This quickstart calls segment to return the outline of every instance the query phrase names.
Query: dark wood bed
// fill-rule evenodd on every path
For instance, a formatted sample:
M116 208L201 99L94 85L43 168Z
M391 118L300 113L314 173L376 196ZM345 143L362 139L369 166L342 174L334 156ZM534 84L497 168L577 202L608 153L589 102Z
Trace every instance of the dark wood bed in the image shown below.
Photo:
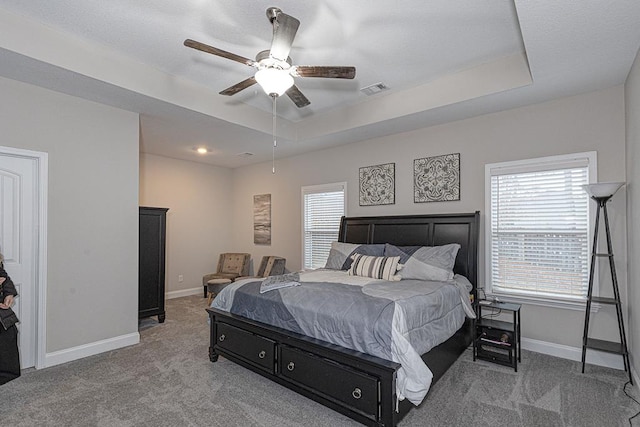
M396 374L400 364L241 317L219 310L210 308L210 337L209 358L214 363L220 355L366 425L375 426L395 426L414 405L406 400L400 402L396 411ZM479 222L479 212L474 213L369 217L342 217L338 241L363 244L388 243L398 246L436 246L458 242L461 246L457 256L453 272L466 276L473 285L472 295L476 298ZM472 323L468 318L462 328L446 341L422 356L434 376L433 382L437 381L472 342Z

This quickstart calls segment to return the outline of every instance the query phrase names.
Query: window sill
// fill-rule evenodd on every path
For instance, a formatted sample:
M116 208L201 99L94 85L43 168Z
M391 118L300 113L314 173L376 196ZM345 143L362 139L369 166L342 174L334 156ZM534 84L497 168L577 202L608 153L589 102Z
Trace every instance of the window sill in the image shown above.
M523 304L532 305L578 311L584 312L586 307L586 300L565 300L540 297L506 294L490 294L486 293L486 299L497 299L504 302L509 302ZM591 303L591 312L598 312L601 306L599 303Z

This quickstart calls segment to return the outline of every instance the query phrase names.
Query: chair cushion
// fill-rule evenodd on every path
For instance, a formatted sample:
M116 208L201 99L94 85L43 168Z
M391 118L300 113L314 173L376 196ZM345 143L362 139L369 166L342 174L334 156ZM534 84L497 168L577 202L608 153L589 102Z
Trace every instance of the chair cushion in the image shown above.
M223 263L220 273L241 275L245 262L245 254L226 254L224 257Z
M208 286L209 284L213 285L226 284L232 283L232 280L228 279L218 278L214 279L212 279L208 281L207 282Z
M263 277L268 276L269 276L275 261L275 257L274 256L270 256L265 266L265 268L262 275Z
M212 279L207 282L207 291L214 294L218 294L225 287L231 283L232 283L232 281L228 279Z
M275 258L274 262L269 272L269 276L273 276L285 274L285 267L286 259L284 258Z

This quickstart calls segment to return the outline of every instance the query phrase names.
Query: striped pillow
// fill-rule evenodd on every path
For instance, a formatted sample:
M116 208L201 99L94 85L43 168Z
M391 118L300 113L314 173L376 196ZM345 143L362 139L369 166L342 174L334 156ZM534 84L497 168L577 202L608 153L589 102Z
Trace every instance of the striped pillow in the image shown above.
M392 281L399 281L400 277L396 275L400 258L399 256L391 257L378 257L359 254L355 254L350 257L354 260L348 271L348 275L361 276Z

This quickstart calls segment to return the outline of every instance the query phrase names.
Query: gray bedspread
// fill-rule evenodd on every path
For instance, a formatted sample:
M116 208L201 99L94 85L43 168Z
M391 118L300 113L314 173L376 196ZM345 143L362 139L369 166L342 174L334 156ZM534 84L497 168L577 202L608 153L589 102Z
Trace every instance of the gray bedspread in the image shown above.
M412 280L393 282L370 279L366 282L335 283L336 277L327 277L317 272L309 276L301 275L300 286L291 287L260 293L260 281L243 280L227 286L214 300L211 306L238 315L402 364L397 379L399 399L407 398L416 405L420 403L430 387L432 374L419 356L453 335L463 324L465 316L458 286L449 282L428 282ZM353 279L346 277L342 281L349 282Z

